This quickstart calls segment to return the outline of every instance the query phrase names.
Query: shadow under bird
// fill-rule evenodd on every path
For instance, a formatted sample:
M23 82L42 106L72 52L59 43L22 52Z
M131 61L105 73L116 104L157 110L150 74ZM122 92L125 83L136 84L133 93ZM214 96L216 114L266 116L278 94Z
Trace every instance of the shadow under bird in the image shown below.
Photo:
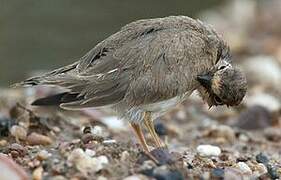
M140 20L125 25L121 30L99 43L78 61L70 65L55 70L40 76L31 78L18 84L23 86L52 85L63 87L66 92L37 100L32 105L58 105L65 109L78 109L92 107L110 107L115 110L119 117L128 121L133 129L144 151L152 158L144 136L142 132L142 126L146 127L151 135L156 147L160 148L164 146L154 129L153 120L187 98L196 89L202 98L209 106L218 105L234 106L239 104L245 95L247 88L246 80L243 73L231 65L229 47L212 27L200 21L184 16L170 16L170 17Z

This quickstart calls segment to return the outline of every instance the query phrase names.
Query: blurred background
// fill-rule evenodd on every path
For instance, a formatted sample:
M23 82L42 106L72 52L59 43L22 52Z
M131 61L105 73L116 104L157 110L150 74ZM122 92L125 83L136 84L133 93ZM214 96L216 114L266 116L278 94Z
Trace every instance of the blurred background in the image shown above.
M0 0L0 86L7 86L13 82L21 80L28 75L31 71L55 68L73 62L83 55L100 41L117 31L124 25L132 21L144 18L164 17L170 15L186 15L196 17L197 14L203 10L220 5L224 1L220 0L180 0L176 1L150 0L85 0L81 1L71 0L28 0L24 1L20 0Z

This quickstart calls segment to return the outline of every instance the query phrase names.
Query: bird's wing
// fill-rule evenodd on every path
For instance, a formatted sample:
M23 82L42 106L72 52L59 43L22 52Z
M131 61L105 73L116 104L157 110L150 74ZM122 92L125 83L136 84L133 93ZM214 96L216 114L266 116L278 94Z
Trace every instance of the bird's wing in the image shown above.
M164 18L148 20L143 20L132 23L124 27L118 32L100 43L77 62L71 65L56 70L43 76L27 80L23 84L35 85L38 84L51 84L64 87L69 90L71 101L67 101L65 96L62 106L66 108L70 108L93 107L114 104L124 99L129 103L133 105L156 102L162 100L172 97L184 92L189 85L190 79L195 78L192 76L194 69L199 70L214 64L208 59L212 59L208 53L213 53L208 46L209 34L213 34L214 39L218 40L217 36L212 29L195 20L188 18L170 18L170 20ZM73 93L78 99L73 98Z

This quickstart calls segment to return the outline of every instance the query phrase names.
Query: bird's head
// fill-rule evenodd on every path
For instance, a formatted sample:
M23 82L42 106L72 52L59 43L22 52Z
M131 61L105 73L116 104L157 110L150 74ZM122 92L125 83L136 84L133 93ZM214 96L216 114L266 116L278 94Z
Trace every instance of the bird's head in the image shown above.
M200 84L199 91L204 101L208 103L209 107L220 105L224 105L231 106L239 105L246 93L247 89L247 83L245 75L240 70L233 68L231 64L226 61L221 61L210 71L205 74L199 75L197 76L197 80Z

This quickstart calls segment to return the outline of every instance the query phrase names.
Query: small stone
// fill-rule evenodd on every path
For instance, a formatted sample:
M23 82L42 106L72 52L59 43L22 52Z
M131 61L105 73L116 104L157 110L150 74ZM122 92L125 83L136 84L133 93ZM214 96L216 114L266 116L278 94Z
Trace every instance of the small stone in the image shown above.
M143 175L139 174L135 174L137 175L134 175L127 177L124 179L122 180L148 180L148 178Z
M103 143L104 144L115 144L116 142L116 140L112 139L108 140L104 140Z
M33 172L32 175L33 180L42 180L43 172L43 168L41 167L36 168Z
M9 134L9 129L13 126L11 125L15 124L14 120L12 119L7 118L0 114L0 136L8 136Z
M199 145L197 148L197 152L199 155L200 156L204 157L215 156L219 156L221 153L221 149L219 147L211 145Z
M38 156L36 156L38 160L43 161L43 160L47 160L51 154L47 153L49 152L45 150L41 150L37 155Z
M79 149L74 149L69 156L67 162L68 160L68 164L74 164L75 166L82 174L86 175L91 172L95 172L99 171L105 167L109 162L108 158L105 156L101 156L94 158L95 157L91 157L85 153L82 149L78 148Z
M86 149L85 152L88 156L93 157L97 154L96 153L95 151L90 149Z
M267 156L262 153L258 153L260 154L256 155L256 161L259 163L263 163L261 164L267 165L269 162L269 160Z
M244 178L244 176L240 170L235 168L227 167L225 170L225 172L224 179L229 180L243 180Z
M237 165L237 166L242 172L243 173L248 174L252 174L252 170L250 168L246 163L242 162L238 162Z
M58 127L56 126L51 129L56 133L60 133L61 131L62 130Z
M272 180L273 179L279 179L280 176L279 175L277 171L277 168L275 166L268 164L267 167L268 172Z
M47 136L41 134L35 133L34 132L30 134L27 138L27 140L28 144L33 145L49 145L53 143L52 139Z
M20 126L16 125L14 125L10 130L11 135L13 136L18 140L26 140L27 134L27 133L26 129Z
M255 168L256 170L257 176L260 176L266 174L268 172L267 168L264 164L260 163L258 164L257 164Z
M216 168L214 169L213 169L211 173L211 177L214 179L223 179L224 177L224 170L220 168Z
M162 136L167 135L168 131L167 128L163 123L159 122L158 123L154 123L156 124L154 125L156 133L160 136Z
M265 136L269 141L278 142L281 140L281 133L280 128L270 127L272 128L267 128L264 130L264 134Z
M129 152L127 151L123 151L121 155L121 158L120 158L122 162L124 162L128 161L128 160L130 156Z
M0 168L1 172L6 172L4 173L0 173L0 179L7 180L13 179L28 180L29 178L27 174L23 168L5 155L1 153L0 154Z
M3 147L7 145L9 143L5 140L0 140L0 147Z

